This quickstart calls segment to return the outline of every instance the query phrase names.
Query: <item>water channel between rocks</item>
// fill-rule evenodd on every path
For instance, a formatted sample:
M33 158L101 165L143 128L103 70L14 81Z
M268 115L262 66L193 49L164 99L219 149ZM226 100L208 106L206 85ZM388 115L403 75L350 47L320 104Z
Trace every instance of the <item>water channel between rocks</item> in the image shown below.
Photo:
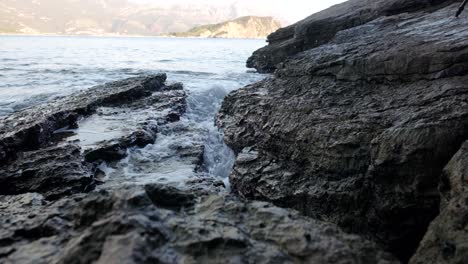
M171 39L157 38L79 38L79 46L77 37L16 37L2 37L2 50L0 54L4 75L0 75L0 115L5 115L23 108L51 100L57 96L65 96L96 85L129 77L164 72L168 74L168 83L182 82L187 93L187 110L179 122L172 123L159 129L155 143L142 148L132 148L128 150L128 155L125 159L107 164L103 163L100 167L105 173L105 183L107 187L122 184L144 184L154 182L167 183L179 185L194 177L194 166L189 159L181 159L176 152L196 147L204 147L204 162L201 173L223 178L226 182L234 161L234 153L223 143L221 131L214 126L214 118L224 97L231 91L264 78L266 76L246 71L245 60L254 50L264 45L264 41L254 40ZM138 112L127 109L116 109L109 107L100 107L97 113L79 122L79 128L69 140L79 140L83 150L100 141L122 136L140 123L145 115L164 115L152 109L144 109Z

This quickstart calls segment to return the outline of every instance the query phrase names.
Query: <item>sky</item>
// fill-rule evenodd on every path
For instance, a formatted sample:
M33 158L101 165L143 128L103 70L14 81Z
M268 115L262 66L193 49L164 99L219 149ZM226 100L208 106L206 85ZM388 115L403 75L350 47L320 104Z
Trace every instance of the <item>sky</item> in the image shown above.
M302 19L314 13L338 3L344 2L346 0L168 0L130 0L134 2L145 3L154 3L160 5L187 4L214 5L228 5L235 3L256 13L250 15L258 15L273 14L287 20L292 23Z

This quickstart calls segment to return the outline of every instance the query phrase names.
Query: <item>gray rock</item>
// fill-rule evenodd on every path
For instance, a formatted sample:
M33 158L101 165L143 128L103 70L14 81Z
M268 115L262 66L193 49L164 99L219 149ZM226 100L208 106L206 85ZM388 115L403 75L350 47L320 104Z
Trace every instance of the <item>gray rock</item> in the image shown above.
M461 148L444 169L441 186L442 196L441 210L440 214L431 224L415 255L411 259L410 263L414 264L431 263L455 263L460 264L465 263L468 259L468 156L468 141L466 141Z
M260 72L272 72L276 69L278 64L286 60L288 57L299 53L331 42L338 32L365 24L379 17L413 12L428 11L457 2L456 0L434 0L430 1L422 0L350 0L338 5L312 15L305 19L287 27L280 29L268 36L267 41L269 45L255 52L247 61L247 66L251 68L255 68Z
M154 92L153 86L126 90L120 86L137 87L144 77L115 83L108 91L96 89L84 93L91 97L100 91L107 94L103 100L113 104L79 103L87 100L82 96L75 96L76 102L71 99L63 99L15 114L3 120L3 143L9 151L0 168L0 263L243 263L399 263L392 255L384 251L376 244L358 236L344 233L337 226L308 218L291 209L283 209L266 202L246 202L227 194L222 180L197 171L203 159L204 145L196 143L189 147L176 141L168 150L172 151L178 163L193 169L193 175L185 183L184 188L158 184L144 184L127 181L125 174L117 164L109 181L97 186L98 161L121 158L116 153L134 145L142 147L154 140L156 135L196 137L197 130L177 121L185 111L185 94L178 85L168 87L163 85ZM119 131L104 132L112 137L107 141L77 140L67 134L58 137L52 130L66 123L75 128L79 139L80 129L92 128L95 120L109 121L105 119L123 120L127 117L135 118L136 122L110 122ZM37 144L26 147L22 128L31 129L27 123L12 125L13 117L20 117L24 120L37 120L37 134L26 136L35 139ZM151 170L159 165L130 156L128 160L140 171ZM76 110L75 105L88 105L92 110ZM67 114L54 114L53 104ZM167 157L162 163L174 157Z
M131 78L121 81L114 82L92 88L74 95L56 100L50 103L32 107L0 119L0 164L16 158L16 154L22 151L34 150L48 145L53 137L54 131L66 127L75 128L79 116L87 116L95 112L98 107L103 106L112 106L125 104L141 98L149 96L155 91L160 90L165 88L166 74L159 74L157 75Z
M69 204L73 204L73 200L60 200L56 202L50 202L44 199L42 195L35 193L24 194L11 196L0 196L0 262L5 263L49 263L53 260L53 256L57 255L60 251L60 245L65 242L63 239L68 236L72 226L73 226L65 216L63 208Z
M95 184L93 169L90 165L85 163L79 146L72 144L64 144L66 145L54 146L35 151L25 152L15 161L5 166L0 166L0 195L12 195L30 193L39 193L48 199L54 199L75 193L89 191L93 189Z
M119 121L109 123L109 130L119 130L115 128L121 126L121 131L128 135L120 137L111 137L105 140L84 145L86 160L90 162L104 161L109 162L119 160L127 156L127 149L136 146L142 148L149 144L153 144L156 140L159 127L169 123L178 122L186 110L186 94L181 88L181 84L174 84L173 87L166 88L162 91L153 93L151 96L122 105L117 108L107 109L99 109L98 114L100 119L108 118L109 120L116 119ZM80 130L77 131L78 135L69 140L80 139ZM93 130L84 128L85 131ZM124 123L120 120L126 120ZM95 127L95 124L90 125Z
M382 251L373 243L362 239L357 236L345 234L335 226L303 217L294 211L280 208L264 202L241 202L237 198L213 193L200 193L163 186L151 186L141 187L128 187L115 192L92 193L76 204L65 203L59 206L53 204L41 205L46 216L52 208L59 208L68 230L57 235L43 237L26 243L13 244L13 251L4 258L5 262L46 263L47 261L57 263L111 263L115 262L132 263L152 262L167 263L362 263L398 263L391 255ZM199 197L195 200L189 199L193 206L165 209L159 207L161 201L172 200L171 205L185 205L187 200L180 197L188 197L194 195ZM154 200L155 190L160 190L159 199ZM20 206L24 208L29 205L25 203ZM182 199L174 199L175 195Z
M384 245L403 260L409 259L426 231L428 225L439 213L439 193L437 188L442 170L468 136L468 60L467 53L468 21L452 17L458 4L448 5L451 1L429 7L420 1L378 1L374 4L364 1L351 1L313 16L303 22L304 26L321 25L320 30L327 31L328 25L308 23L318 18L330 22L333 36L321 45L291 57L279 66L273 77L231 93L224 102L216 123L224 129L226 142L239 154L231 178L233 190L244 198L272 201L277 205L294 208L309 216L338 224L347 231L362 234ZM372 21L365 19L344 30L340 27L337 32L329 13L341 11L349 18L353 18L354 9L345 9L354 4L364 5L372 16ZM388 13L388 7L397 8L401 4L402 10Z
M357 236L343 233L336 226L307 218L292 210L282 209L265 202L241 202L238 198L220 193L214 187L199 191L200 182L183 189L160 185L128 186L109 192L104 190L86 195L79 194L53 202L47 202L41 195L33 194L0 197L2 233L0 239L0 260L4 263L137 263L148 262L171 263L378 263L398 263L391 255L380 250L378 246Z
M178 83L167 88L164 83L167 77L163 74L153 76L132 78L95 87L70 97L58 99L50 103L33 107L13 114L0 120L0 153L4 158L0 163L7 163L0 167L0 195L13 195L31 192L40 193L50 200L75 193L90 191L95 187L95 166L89 163L103 161L114 161L125 157L127 153L127 148L136 146L141 147L154 143L158 129L158 123L163 124L174 120L174 115L182 115L186 110L185 92L181 90L182 86ZM124 136L113 138L97 143L90 147L81 142L74 143L66 142L61 143L57 136L56 130L65 126L72 128L79 128L82 122L87 120L93 112L99 112L95 115L107 116L111 119L119 115L120 119L130 118L129 113L137 114L138 118L137 123L122 130ZM79 121L80 116L85 118Z

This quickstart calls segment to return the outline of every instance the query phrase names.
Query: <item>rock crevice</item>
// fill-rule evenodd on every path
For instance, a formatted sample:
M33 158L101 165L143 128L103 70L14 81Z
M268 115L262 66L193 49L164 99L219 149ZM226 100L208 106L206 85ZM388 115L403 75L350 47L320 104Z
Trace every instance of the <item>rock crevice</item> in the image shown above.
M134 155L149 149L126 150L132 146L150 148L163 143L153 140L160 137L194 136L191 128L183 124L187 96L180 84L165 86L165 74L135 78L96 87L71 97L57 100L13 114L1 121L0 143L8 151L0 166L0 263L269 263L398 263L396 258L376 244L357 235L347 234L335 225L306 217L291 209L283 209L267 202L243 201L227 192L222 179L208 175L200 169L204 150L203 145L173 142L169 149L176 157L157 157L159 161L148 162L148 158L136 159ZM153 174L159 173L168 178L179 176L170 173L171 166L183 166L194 174L187 180L171 183L159 183ZM27 145L23 131L40 127L33 138L37 144ZM133 167L117 162L128 153ZM105 162L115 165L110 175L103 171ZM88 138L84 132L91 130L99 132ZM73 124L65 128L69 122L68 116L73 116ZM124 172L132 169L137 172L130 176Z

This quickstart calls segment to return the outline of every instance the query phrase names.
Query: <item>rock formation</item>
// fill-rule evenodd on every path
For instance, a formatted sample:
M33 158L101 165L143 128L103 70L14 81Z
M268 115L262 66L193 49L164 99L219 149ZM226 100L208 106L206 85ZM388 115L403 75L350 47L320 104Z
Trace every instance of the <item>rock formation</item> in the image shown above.
M468 258L468 248L467 244L468 236L468 199L468 141L465 142L460 149L446 166L442 174L440 187L442 198L439 215L431 224L415 255L410 262L416 264L425 263L465 263Z
M193 28L186 32L172 33L168 36L181 37L192 37L215 38L239 38L262 39L266 38L267 36L281 27L280 23L271 17L265 17L247 16L216 24L199 26Z
M423 263L436 259L443 263L464 263L468 261L464 249L468 240L462 215L466 214L461 181L466 152L460 148L468 138L468 20L453 17L459 5L457 1L388 0L382 1L352 0L314 15L296 24L278 31L269 36L270 45L255 52L247 64L263 72L275 71L274 76L231 93L225 100L217 120L218 125L225 130L225 141L239 154L230 178L234 192L244 198L274 202L278 206L297 209L305 215L321 220L334 223L352 233L360 234L380 244L406 262L413 254L426 233L413 263ZM441 181L455 190L442 192L442 198L450 192L450 201L444 202L439 216L440 193L437 189Z
M301 263L399 263L396 259L373 242L352 234L346 234L335 225L306 217L291 209L281 209L267 202L243 201L227 192L221 179L210 176L199 169L204 150L202 146L174 146L178 160L191 166L193 177L180 187L153 182L124 182L124 175L112 175L112 179L102 176L101 162L114 162L124 157L128 147L140 148L148 144L159 144L154 140L164 133L182 134L186 128L177 129L186 108L186 94L180 84L166 85L166 74L133 78L89 89L70 97L60 98L46 104L29 108L0 120L0 144L2 151L0 170L0 263ZM100 129L109 125L113 129L88 139L83 130Z
M387 16L409 12L411 13L425 11L430 11L435 8L452 4L457 0L394 0L390 1L384 0L349 0L341 4L332 7L324 11L314 14L307 18L297 23L277 31L268 36L267 40L269 45L257 51L248 59L247 66L252 68L256 68L259 72L272 72L276 69L276 65L287 58L300 52L308 50L330 42L335 36L340 31L363 25L371 21L380 17Z

